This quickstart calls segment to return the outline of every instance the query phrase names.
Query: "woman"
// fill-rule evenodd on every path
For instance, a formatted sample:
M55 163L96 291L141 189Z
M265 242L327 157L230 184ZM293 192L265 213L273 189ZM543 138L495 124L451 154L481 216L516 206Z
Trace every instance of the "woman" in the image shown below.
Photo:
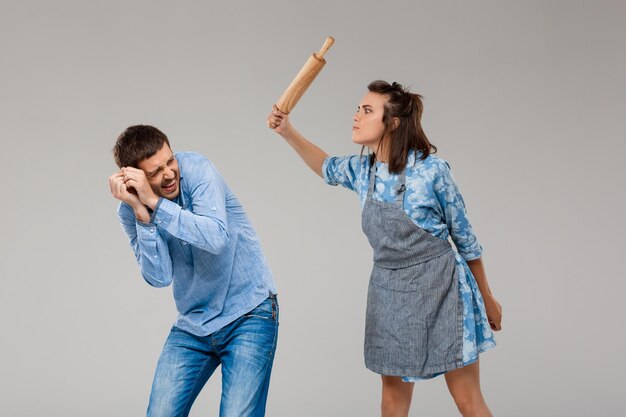
M374 261L368 292L365 338L365 361L367 368L381 375L383 388L381 409L383 416L408 416L414 382L444 374L450 391L462 416L492 416L480 391L478 354L496 345L491 331L501 329L501 307L491 293L481 259L482 250L467 219L463 201L446 162L432 155L437 150L427 139L420 122L423 109L421 97L406 90L400 84L375 81L368 85L369 92L363 98L354 117L352 140L363 147L359 156L331 157L306 139L290 124L288 116L274 107L267 121L269 127L281 135L297 152L311 169L331 185L339 184L359 193L362 207L362 227L373 249ZM453 251L447 239L451 236L458 252ZM364 147L369 148L369 155L363 156Z

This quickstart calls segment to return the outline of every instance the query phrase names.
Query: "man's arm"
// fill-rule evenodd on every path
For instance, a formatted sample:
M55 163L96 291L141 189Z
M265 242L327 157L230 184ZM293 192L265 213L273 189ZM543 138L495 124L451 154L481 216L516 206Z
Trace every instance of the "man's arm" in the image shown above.
M227 187L222 177L208 159L198 156L197 160L189 161L190 165L186 171L184 177L191 195L192 206L185 210L175 203L167 199L161 198L155 208L152 218L153 223L175 237L195 247L213 254L217 255L227 246L229 239L229 234L226 207Z
M170 285L172 281L172 269L171 260L166 242L161 238L154 224L150 224L150 214L137 195L129 191L124 183L123 173L119 172L110 176L109 180L112 196L121 201L118 211L118 218L134 252L143 277L151 285L157 287L164 287Z

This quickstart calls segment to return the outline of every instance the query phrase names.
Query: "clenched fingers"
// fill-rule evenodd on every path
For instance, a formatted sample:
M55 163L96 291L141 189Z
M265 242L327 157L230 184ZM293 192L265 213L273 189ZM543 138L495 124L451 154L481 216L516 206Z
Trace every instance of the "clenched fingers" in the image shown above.
M268 115L267 122L268 127L272 129L275 129L280 126L281 123L283 119L287 115L279 110L275 104L272 109L272 112Z

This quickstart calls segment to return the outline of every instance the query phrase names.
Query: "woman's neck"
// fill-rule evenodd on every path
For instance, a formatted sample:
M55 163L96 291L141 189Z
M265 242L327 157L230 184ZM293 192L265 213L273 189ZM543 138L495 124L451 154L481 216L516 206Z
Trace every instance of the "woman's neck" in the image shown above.
M375 148L371 146L370 150L374 153L376 157L376 161L384 163L389 163L389 151L388 140L381 139L381 141L377 144Z

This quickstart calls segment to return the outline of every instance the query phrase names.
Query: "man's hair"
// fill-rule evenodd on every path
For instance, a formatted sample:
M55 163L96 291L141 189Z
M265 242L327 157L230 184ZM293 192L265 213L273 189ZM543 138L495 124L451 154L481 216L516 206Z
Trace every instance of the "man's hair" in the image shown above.
M167 136L157 128L147 125L135 125L127 128L118 136L113 151L114 158L118 167L131 167L138 168L140 162L156 154L162 148L164 143L170 146Z

